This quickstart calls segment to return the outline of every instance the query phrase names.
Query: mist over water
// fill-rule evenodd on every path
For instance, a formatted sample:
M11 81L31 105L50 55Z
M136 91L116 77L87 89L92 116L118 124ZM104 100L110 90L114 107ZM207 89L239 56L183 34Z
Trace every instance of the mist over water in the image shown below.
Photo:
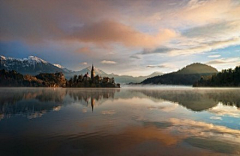
M120 89L78 89L56 88L0 88L0 155L113 155L240 155L240 89L236 88L195 88L183 86L139 86L133 87L125 86Z

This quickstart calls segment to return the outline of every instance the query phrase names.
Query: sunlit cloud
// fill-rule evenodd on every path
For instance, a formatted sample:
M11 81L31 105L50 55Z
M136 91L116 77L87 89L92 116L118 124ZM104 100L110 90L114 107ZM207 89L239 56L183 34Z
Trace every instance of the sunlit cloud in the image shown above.
M118 62L106 60L104 60L100 62L103 64L116 64Z
M78 28L75 28L72 34L68 36L67 34L65 37L68 41L68 39L81 42L88 42L97 44L114 43L120 43L128 47L155 47L162 43L163 43L176 36L177 36L177 34L174 30L166 29L159 30L158 34L152 35L141 32L130 26L114 21L103 21L99 22L86 24Z
M219 116L228 116L236 118L240 118L240 113L237 107L223 106L218 106L220 107L215 107L210 109L209 112L213 113Z
M222 49L227 47L229 46L240 45L240 38L238 37L236 38L235 38L223 41L211 41L207 43L204 40L202 43L196 39L196 41L194 41L198 43L193 43L189 45L188 46L179 44L174 46L178 47L180 48L160 48L152 50L145 50L138 54L143 54L166 53L170 55L171 56L185 55L189 55L201 53L207 52L218 49ZM192 42L191 39L183 38L181 39L185 42L182 43L188 43L188 44Z
M211 116L210 119L215 120L222 120L222 118L218 116Z
M174 111L179 105L178 104L174 104L170 106L166 106L158 107L158 109L162 110L160 111L169 112Z
M165 68L165 66L163 65L148 65L145 67L152 68L157 68L155 67L160 68Z
M18 57L20 54L24 56L37 53L50 59L49 62L53 62L63 56L62 54L67 55L75 60L70 63L69 59L63 59L61 63L65 67L78 68L79 62L98 62L105 59L116 60L119 66L110 67L106 70L112 70L117 68L119 73L131 73L133 70L140 73L143 67L149 72L161 67L161 62L169 62L163 59L173 58L182 55L187 56L181 61L191 62L191 56L205 54L207 58L218 58L222 57L225 59L234 56L226 56L236 54L236 48L226 54L218 53L212 56L211 51L216 51L234 46L240 46L240 2L237 0L186 0L156 1L152 0L146 1L110 1L74 0L69 1L68 5L65 5L65 1L59 0L57 4L54 0L43 0L41 1L33 0L31 1L19 1L14 3L10 1L1 1L0 9L3 16L0 17L0 42L12 44L12 42L18 42L16 49L12 50L13 46L6 46L10 52L5 52L5 49L0 52L3 55L10 55ZM207 62L202 57L198 62ZM25 48L19 53L19 46ZM222 64L220 69L229 67ZM160 67L152 68L154 66L160 64ZM134 69L138 65L138 72ZM122 65L121 62L129 62ZM168 67L165 71L171 71Z
M85 62L80 63L83 65L87 65L89 63Z
M77 48L76 52L81 53L87 53L91 52L89 47L83 47L78 49Z
M177 24L182 24L187 25L185 24L194 25L204 25L206 24L219 22L220 21L225 19L223 18L228 18L228 20L230 20L239 19L239 18L236 13L239 13L239 3L234 3L234 0L223 0L219 1L213 0L204 1L198 0L189 0L187 5L184 7L175 12L176 13L167 17L173 17Z
M220 134L222 135L222 133L231 135L232 138L240 138L240 131L238 130L232 129L224 126L220 126L209 123L201 122L202 121L197 121L186 119L179 119L174 118L170 119L170 121L173 125L178 126L186 126L186 128L176 127L173 128L177 129L175 128L179 129L177 130L183 132L186 134L197 136L208 135L211 135L208 133L215 133L215 135ZM208 136L204 136L206 137Z
M222 56L220 55L210 55L207 57L212 58L217 58Z
M221 58L213 60L206 62L206 64L213 65L218 65L221 64L219 65L224 64L233 64L237 66L238 65L240 65L240 57L235 57L237 58Z
M169 68L173 69L176 67L174 65L168 64L164 63L166 64L152 65L148 65L145 67L150 68Z

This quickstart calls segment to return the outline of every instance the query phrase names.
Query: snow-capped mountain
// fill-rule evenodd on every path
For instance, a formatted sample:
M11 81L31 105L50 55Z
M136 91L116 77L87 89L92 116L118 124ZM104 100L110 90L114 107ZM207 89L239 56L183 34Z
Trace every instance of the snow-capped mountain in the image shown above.
M75 75L83 75L87 73L88 71L89 75L91 73L91 69L92 67L90 66L79 71L73 71L68 69L64 67L59 64L53 64L35 56L30 56L26 58L21 59L8 57L0 56L0 71L1 69L10 70L14 70L22 74L25 74L36 75L40 73L49 73L62 72L65 76L68 79L74 76ZM162 75L162 73L154 73L150 75L146 76L132 77L134 76L124 75L108 74L103 71L102 70L95 67L95 74L103 77L105 76L110 77L114 77L116 82L121 83L131 83L129 82L139 83L145 79L151 77L158 75Z
M59 64L52 64L55 66L59 68L65 68L63 67Z
M71 73L75 71L73 71L68 69L59 64L52 64L55 66L61 69L66 73Z
M35 56L30 56L27 58L20 59L8 57L0 56L0 69L13 70L15 70L23 74L29 74L33 75L41 73L47 73L60 72L64 72L64 70L51 64L44 60Z

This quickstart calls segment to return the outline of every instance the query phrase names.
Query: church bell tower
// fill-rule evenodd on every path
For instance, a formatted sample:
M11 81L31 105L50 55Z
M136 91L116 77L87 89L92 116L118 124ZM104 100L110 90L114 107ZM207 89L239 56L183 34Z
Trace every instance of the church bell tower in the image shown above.
M93 80L95 76L95 73L93 64L92 63L91 76L92 81Z

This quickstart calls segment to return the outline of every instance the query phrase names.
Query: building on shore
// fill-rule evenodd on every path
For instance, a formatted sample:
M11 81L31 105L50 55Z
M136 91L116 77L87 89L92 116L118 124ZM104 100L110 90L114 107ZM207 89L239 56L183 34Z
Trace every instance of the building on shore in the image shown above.
M93 64L92 63L91 74L89 77L88 71L84 76L80 75L76 75L67 82L66 86L69 87L88 87L105 88L120 88L120 84L116 84L114 78L104 77L99 76L101 75L95 75L95 69Z

